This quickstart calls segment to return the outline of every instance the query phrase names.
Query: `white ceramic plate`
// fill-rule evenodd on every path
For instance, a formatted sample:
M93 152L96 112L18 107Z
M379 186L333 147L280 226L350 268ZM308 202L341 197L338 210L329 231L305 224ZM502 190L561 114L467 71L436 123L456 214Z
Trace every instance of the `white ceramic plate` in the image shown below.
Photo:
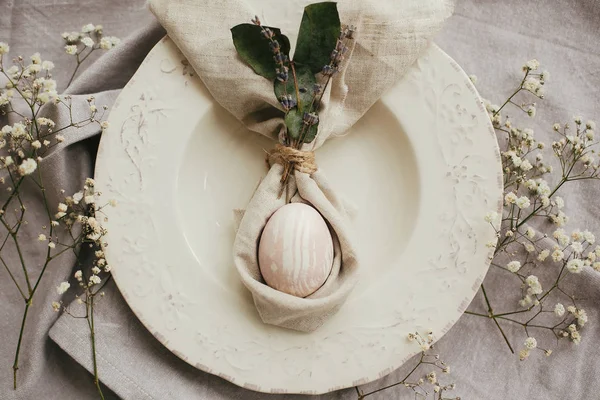
M110 127L102 137L96 168L96 181L106 197L118 200L119 206L109 210L107 259L112 266L115 281L134 312L157 339L186 362L237 384L255 391L316 394L365 383L389 374L419 350L405 339L408 331L431 330L440 336L447 332L469 304L488 268L490 252L485 243L496 239L493 231L483 218L487 211L501 208L501 169L496 139L479 96L458 64L433 45L412 68L405 78L368 111L347 136L330 140L318 151L317 161L335 188L358 207L355 223L364 276L340 312L313 334L300 333L262 324L249 294L240 282L232 262L233 208L244 208L265 171L264 151L274 145L267 139L249 131L215 103L173 43L166 37L154 48L119 97L110 115Z

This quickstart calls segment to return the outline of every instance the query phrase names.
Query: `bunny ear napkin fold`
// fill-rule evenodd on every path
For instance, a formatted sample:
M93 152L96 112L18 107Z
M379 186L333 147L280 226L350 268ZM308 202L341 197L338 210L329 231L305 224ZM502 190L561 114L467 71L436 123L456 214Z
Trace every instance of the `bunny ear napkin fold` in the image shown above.
M269 158L270 169L253 196L242 218L234 244L234 262L244 284L252 293L257 310L265 323L306 332L315 330L340 308L354 286L358 283L359 265L350 232L349 215L343 203L330 187L322 173L314 167L314 161L307 167L299 162L291 173L286 190L292 195L281 197L281 178L286 167L286 152L274 151ZM453 0L342 0L337 3L341 23L356 26L356 33L343 68L334 78L323 95L318 134L310 149L315 151L330 137L343 135L389 88L394 86L429 45L432 38L453 11ZM273 93L273 82L257 74L239 57L232 40L231 27L248 21L256 14L244 0L150 0L150 8L175 43L186 57L215 100L251 130L276 140L284 127L284 110ZM334 242L334 265L331 273L322 287L306 298L300 298L275 290L264 283L259 270L257 248L263 228L273 213L290 200L312 204L328 223ZM278 21L264 21L276 27Z

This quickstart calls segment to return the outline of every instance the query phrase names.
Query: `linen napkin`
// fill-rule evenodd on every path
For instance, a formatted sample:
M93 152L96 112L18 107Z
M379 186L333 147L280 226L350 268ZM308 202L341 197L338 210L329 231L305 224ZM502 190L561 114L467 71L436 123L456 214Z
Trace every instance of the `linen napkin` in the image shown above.
M349 226L348 216L338 198L314 163L308 169L301 161L291 164L277 146L269 158L270 171L257 189L242 218L233 247L234 261L243 283L252 293L255 305L263 322L291 329L309 332L318 328L339 309L357 282L360 263ZM444 0L408 1L369 1L347 0L337 4L343 25L355 26L356 33L342 70L335 75L324 96L319 118L319 130L315 143L305 144L303 150L316 150L330 137L344 134L380 97L400 79L429 43L430 38L452 12L452 3ZM231 27L247 21L254 15L245 2L238 0L200 1L185 0L150 0L150 7L175 43L186 56L216 101L252 130L277 140L284 127L284 111L273 93L272 82L258 75L238 57L230 33ZM323 286L305 299L275 290L265 284L260 272L257 251L262 230L273 213L289 200L280 196L284 179L293 201L308 203L320 212L330 226L334 245L333 269ZM290 165L294 167L289 180L282 178ZM270 25L277 26L277 21L268 21Z

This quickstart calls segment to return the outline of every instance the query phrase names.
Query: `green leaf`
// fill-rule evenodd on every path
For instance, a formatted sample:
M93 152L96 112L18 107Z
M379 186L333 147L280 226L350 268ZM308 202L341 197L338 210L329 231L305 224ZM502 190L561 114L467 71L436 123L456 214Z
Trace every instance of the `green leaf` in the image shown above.
M309 66L313 73L320 72L325 65L329 64L330 60L330 56L336 45L340 32L341 26L336 3L332 2L323 2L309 5L305 7L303 16L300 27L294 58L294 62Z
M269 44L271 42L261 34L261 27L253 24L246 23L235 26L231 30L234 45L240 57L258 74L269 79L276 79L276 73L275 69L277 65L273 57L274 56ZM282 53L289 56L290 46L289 40L286 36L281 34L280 29L271 27L267 27L275 33L273 38L279 42Z
M274 87L274 91L277 98L279 100L283 94L289 94L295 99L299 105L299 110L308 111L314 97L313 92L316 82L316 78L307 66L294 66L296 74L296 79L298 83L298 91L300 99L297 99L295 86L292 69L289 70L289 78L285 84L275 79Z
M288 136L294 139L299 139L302 133L304 127L303 120L303 113L299 112L298 109L292 109L286 114L285 119L285 123L288 130ZM315 137L318 131L318 122L317 124L310 126L304 133L303 143L310 143Z

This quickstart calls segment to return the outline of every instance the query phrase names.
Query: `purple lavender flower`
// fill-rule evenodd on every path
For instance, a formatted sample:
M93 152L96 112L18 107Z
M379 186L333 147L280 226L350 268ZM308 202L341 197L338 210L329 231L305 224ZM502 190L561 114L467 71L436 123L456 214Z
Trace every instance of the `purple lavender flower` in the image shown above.
M273 31L268 28L264 28L264 26L261 31L262 34L265 38L270 39L274 36L274 35Z
M285 111L288 111L297 105L296 101L292 96L288 94L285 94L280 97L280 102Z
M313 93L315 96L320 94L322 92L323 88L324 87L320 84L315 84L313 87Z
M276 63L283 64L283 63L288 61L288 57L284 54L280 52L278 52L274 55L274 59Z
M319 122L319 118L317 114L313 112L309 113L305 112L303 116L303 122L304 124L309 126L317 124Z
M327 76L331 76L336 72L335 68L330 65L325 65L322 70L323 75Z
M281 82L287 82L288 78L288 67L283 66L282 68L277 68L276 71L277 75L277 79Z
M278 53L280 50L280 46L278 41L276 40L272 40L269 44L270 47L273 52L274 53Z

